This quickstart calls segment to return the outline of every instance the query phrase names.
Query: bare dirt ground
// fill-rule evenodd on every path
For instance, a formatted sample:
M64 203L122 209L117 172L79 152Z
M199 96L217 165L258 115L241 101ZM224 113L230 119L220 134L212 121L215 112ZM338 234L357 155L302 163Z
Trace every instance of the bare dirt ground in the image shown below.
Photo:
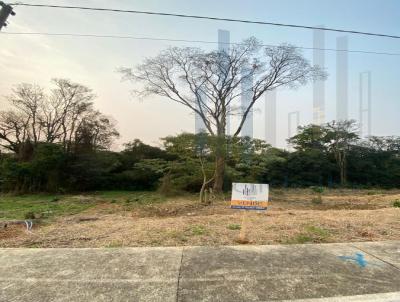
M0 229L0 247L108 247L153 246L205 245L236 245L242 222L242 212L229 209L229 201L219 200L208 206L199 205L194 196L169 198L163 202L127 205L116 200L87 196L85 198L97 198L96 205L75 215L61 216L33 228L32 232L26 231L23 226L10 226L5 229ZM281 189L271 191L270 207L266 213L250 213L247 217L247 233L251 244L276 244L369 241L400 240L400 209L393 206L394 201L400 200L400 190L385 191L347 190L326 190L322 196L322 205L312 201L317 196L308 189Z

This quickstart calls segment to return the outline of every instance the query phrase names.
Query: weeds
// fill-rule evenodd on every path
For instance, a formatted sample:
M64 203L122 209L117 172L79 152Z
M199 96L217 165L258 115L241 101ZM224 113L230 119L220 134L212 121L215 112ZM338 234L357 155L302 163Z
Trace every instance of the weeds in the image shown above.
M324 188L322 187L318 187L312 186L310 188L314 194L316 194L317 195L313 197L311 201L312 204L318 205L322 204L323 200L322 197L323 191L324 193Z
M181 231L173 230L175 231L172 231L168 233L169 237L170 237L177 240L181 242L187 242L188 240L184 233Z
M241 225L239 224L231 224L226 227L230 230L239 230L241 229Z
M313 193L321 194L324 193L324 189L325 191L324 187L317 186L313 186L309 188L311 189Z
M190 230L193 236L194 235L198 236L200 235L204 235L207 233L207 229L204 226L200 225L195 225L191 227Z
M121 241L113 240L115 241L111 241L107 246L106 244L106 248L118 248L123 246L123 243Z
M287 241L286 243L293 244L315 243L317 243L326 242L330 235L329 231L319 227L315 226L307 226L304 228L304 232L299 234L288 240Z

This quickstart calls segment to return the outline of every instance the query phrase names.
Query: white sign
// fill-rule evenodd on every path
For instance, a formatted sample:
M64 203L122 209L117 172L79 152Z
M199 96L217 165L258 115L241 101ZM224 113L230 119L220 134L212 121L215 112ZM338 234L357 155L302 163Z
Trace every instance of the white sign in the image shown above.
M268 206L269 186L268 184L239 183L232 183L232 188L231 209L257 210L266 210Z

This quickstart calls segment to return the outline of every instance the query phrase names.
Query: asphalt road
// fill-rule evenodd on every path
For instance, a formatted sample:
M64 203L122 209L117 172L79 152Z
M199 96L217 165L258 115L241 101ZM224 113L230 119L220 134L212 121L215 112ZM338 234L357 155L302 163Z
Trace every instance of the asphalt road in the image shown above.
M282 301L286 300L313 301L382 301L389 302L400 301L400 241L393 242L309 245L192 247L146 248L64 249L0 249L0 302L21 301L40 302L53 301L167 301Z

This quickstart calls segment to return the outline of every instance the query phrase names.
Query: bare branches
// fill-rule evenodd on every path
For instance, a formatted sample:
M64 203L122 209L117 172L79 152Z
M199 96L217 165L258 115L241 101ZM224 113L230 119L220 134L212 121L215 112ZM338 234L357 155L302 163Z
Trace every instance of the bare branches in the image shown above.
M17 153L21 144L29 141L35 144L39 142L54 143L61 143L67 151L71 149L72 144L75 144L77 140L77 134L82 126L83 122L91 127L91 131L96 133L93 137L92 141L97 147L106 148L111 144L112 139L118 136L118 132L115 129L115 124L111 119L106 117L99 112L93 109L93 100L95 96L90 89L84 86L65 79L52 79L54 86L50 94L45 94L43 89L37 85L25 84L18 85L13 91L13 93L8 99L13 109L6 112L0 112L0 146Z
M124 79L131 80L136 86L134 93L140 97L156 95L169 99L185 106L198 115L203 121L209 133L213 135L225 135L226 120L228 116L240 113L240 123L233 136L239 135L242 127L249 113L257 101L266 91L275 89L282 86L287 86L291 88L306 84L309 80L325 78L325 74L322 70L312 67L295 47L288 45L262 48L260 42L254 38L249 38L239 45L233 45L229 53L216 51L206 52L198 48L170 48L163 51L157 56L152 58L146 58L143 63L133 69L127 68L120 69ZM250 97L251 101L247 108L241 108L238 104L239 99L244 93ZM253 82L251 86L247 91L241 90L242 82Z

